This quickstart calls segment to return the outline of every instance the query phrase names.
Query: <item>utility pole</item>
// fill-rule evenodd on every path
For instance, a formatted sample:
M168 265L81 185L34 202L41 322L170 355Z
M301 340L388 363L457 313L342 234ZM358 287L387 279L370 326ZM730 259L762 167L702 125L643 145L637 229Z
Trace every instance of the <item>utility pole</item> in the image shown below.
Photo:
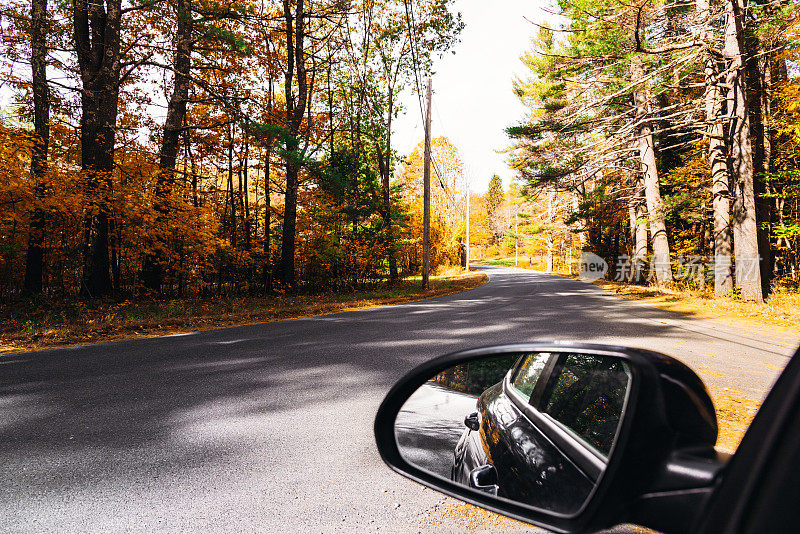
M431 143L430 129L431 121L431 78L428 78L426 96L425 137L424 160L424 201L423 224L423 262L422 285L423 289L429 289L429 268L430 246L429 238L430 230L430 187Z
M469 173L466 173L466 270L469 271L470 251L470 192Z

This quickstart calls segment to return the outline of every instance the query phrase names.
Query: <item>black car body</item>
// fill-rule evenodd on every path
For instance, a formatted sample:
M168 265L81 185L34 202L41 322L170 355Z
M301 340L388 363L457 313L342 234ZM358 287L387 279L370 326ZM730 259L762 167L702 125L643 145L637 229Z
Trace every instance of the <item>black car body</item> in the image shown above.
M582 505L595 483L593 474L582 469L559 451L557 447L532 425L526 415L503 390L503 382L492 387L479 397L478 410L481 430L466 429L454 451L453 480L474 487L479 487L474 481L470 484L470 474L484 466L495 469L498 495L566 514Z
M626 402L625 393L630 374L618 361L607 365L600 356L560 354L556 355L538 354L521 356L500 382L485 390L477 399L477 413L469 414L465 420L467 427L455 449L450 479L475 488L558 513L569 514L580 508L604 471ZM711 405L704 387L700 384L690 393L676 390L673 396L685 401L691 398L707 411ZM606 378L601 382L594 368L604 365L605 377L611 376L612 384ZM577 358L587 373L579 376L574 372ZM711 438L716 435L716 427L707 424L706 434ZM685 421L686 425L703 426L703 421ZM565 362L570 361L570 375L565 377ZM581 417L591 420L591 424L582 424ZM532 365L531 358L539 358Z

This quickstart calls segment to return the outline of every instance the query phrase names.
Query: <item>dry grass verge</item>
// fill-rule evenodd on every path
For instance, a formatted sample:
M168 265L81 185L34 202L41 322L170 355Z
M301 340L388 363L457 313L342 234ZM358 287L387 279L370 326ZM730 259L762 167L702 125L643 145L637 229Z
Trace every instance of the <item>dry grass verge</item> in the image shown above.
M441 529L442 525L450 525L464 533L495 532L518 533L530 531L530 525L515 520L466 503L445 502L430 509L422 519L420 526L426 531L434 532Z
M698 318L717 319L744 326L766 328L791 335L796 335L800 326L800 293L779 289L769 296L764 303L747 302L735 297L714 297L712 293L706 291L671 289L637 285L604 280L598 280L595 284L615 293L623 298L641 300L658 308L694 316Z
M421 291L419 278L408 278L394 287L343 293L280 295L265 297L249 297L207 298L112 302L66 301L35 305L28 302L20 302L0 310L0 354L103 341L138 338L305 317L415 301L457 293L479 286L488 279L484 272L471 272L430 277L430 290Z
M713 389L711 393L716 410L719 428L719 432L716 447L720 452L734 453L760 406L760 402L746 398L737 391L729 388Z

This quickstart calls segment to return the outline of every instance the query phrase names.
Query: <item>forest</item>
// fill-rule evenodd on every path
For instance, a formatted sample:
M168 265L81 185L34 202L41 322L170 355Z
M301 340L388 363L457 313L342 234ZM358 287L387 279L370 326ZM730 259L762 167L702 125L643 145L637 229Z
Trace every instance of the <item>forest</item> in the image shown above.
M399 94L418 90L437 58L452 49L464 25L450 0L120 0L60 2L12 0L1 7L3 90L10 99L0 118L0 299L38 297L69 299L111 296L205 296L307 290L345 290L392 282L420 270L421 235L414 232L416 200L395 177L401 156L393 145L393 121L402 110ZM458 246L435 237L433 268L458 262Z
M509 155L521 178L517 211L535 220L525 226L547 252L551 269L554 256L568 262L587 249L603 257L610 266L609 276L635 283L651 282L663 286L680 282L710 288L718 296L730 295L759 303L778 286L796 288L800 277L800 170L800 87L799 70L800 10L795 2L780 0L702 0L680 1L561 0L549 15L562 22L551 26L531 19L538 32L523 60L530 74L514 81L514 90L529 112L507 131L515 141Z
M393 123L401 113L423 112L401 106L401 94L421 94L437 60L453 50L464 27L455 0L120 0L60 2L13 0L2 6L2 95L8 103L0 112L0 299L244 295L302 291L342 291L388 285L420 272L422 261L422 143L408 155L393 145ZM456 266L469 224L470 257L526 256L530 265L537 256L542 270L574 273L581 252L598 253L611 267L608 277L630 282L714 288L712 293L760 302L778 287L797 288L800 278L800 46L800 9L790 0L635 0L561 0L540 17L531 16L532 45L521 57L528 74L512 81L513 91L528 111L509 128L508 160L518 176L507 188L496 174L484 194L468 193L468 172L458 149L445 137L433 138L431 258L433 270Z

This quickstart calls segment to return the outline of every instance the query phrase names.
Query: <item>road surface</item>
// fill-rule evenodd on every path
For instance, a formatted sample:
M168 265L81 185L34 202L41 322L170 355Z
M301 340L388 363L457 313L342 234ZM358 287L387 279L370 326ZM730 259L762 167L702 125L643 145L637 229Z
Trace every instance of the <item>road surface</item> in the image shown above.
M614 296L594 286L564 278L515 269L487 268L491 280L481 287L460 294L416 303L311 318L148 339L100 344L3 357L0 366L0 532L398 532L422 532L444 497L394 474L381 463L374 446L371 427L378 404L393 382L416 364L440 354L481 345L549 339L568 339L646 347L676 356L700 372L711 387L730 387L760 400L793 350L796 340L726 328L710 322L693 320ZM445 533L451 524L443 517L434 530Z

